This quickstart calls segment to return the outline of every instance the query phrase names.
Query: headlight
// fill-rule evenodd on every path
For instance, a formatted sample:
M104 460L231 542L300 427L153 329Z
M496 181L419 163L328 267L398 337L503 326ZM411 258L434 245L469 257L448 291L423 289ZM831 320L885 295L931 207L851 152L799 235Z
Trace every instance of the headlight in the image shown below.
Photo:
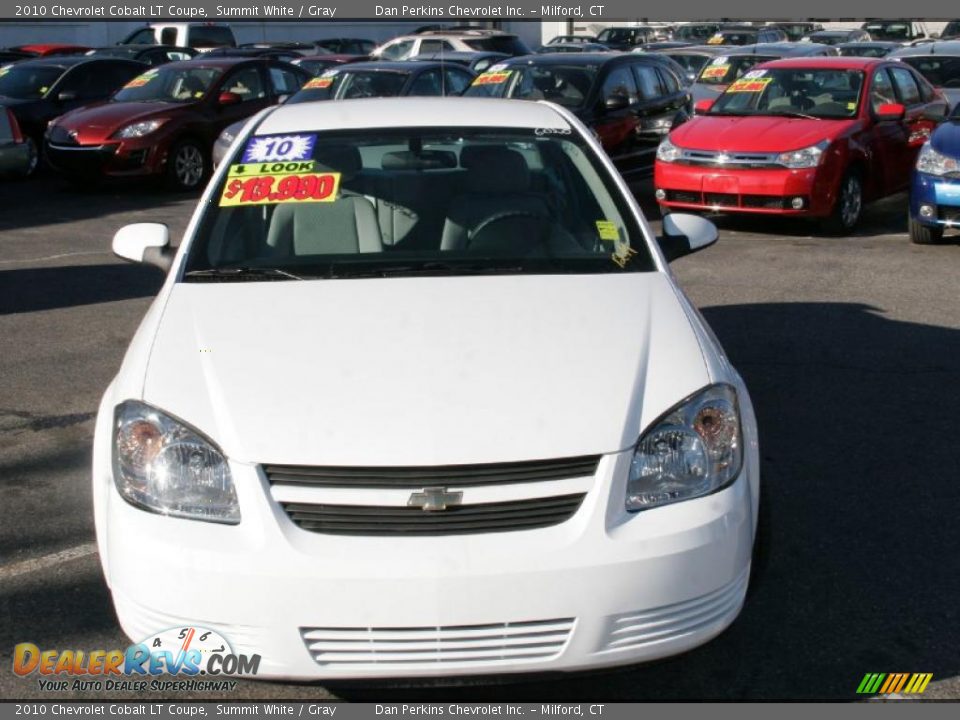
M777 156L776 163L792 169L810 168L818 166L822 159L824 152L829 145L829 141L824 140L816 145L798 150L783 153Z
M145 136L155 131L167 121L163 119L156 119L134 123L126 126L114 134L114 137L121 139L137 138Z
M946 156L933 149L928 141L923 146L918 156L916 166L917 170L921 172L938 176L943 176L960 172L960 163L957 159Z
M225 456L211 442L189 427L154 408L136 401L127 401L118 406L115 414L113 460L114 481L120 494L131 504L162 514L185 518L235 524L241 519L231 475Z
M670 141L668 136L658 145L656 157L658 161L665 162L674 162L680 159L681 154L681 150Z
M684 401L657 421L638 441L631 464L626 496L626 510L637 511L708 495L732 483L740 472L743 455L740 419L735 389L725 383L706 388Z

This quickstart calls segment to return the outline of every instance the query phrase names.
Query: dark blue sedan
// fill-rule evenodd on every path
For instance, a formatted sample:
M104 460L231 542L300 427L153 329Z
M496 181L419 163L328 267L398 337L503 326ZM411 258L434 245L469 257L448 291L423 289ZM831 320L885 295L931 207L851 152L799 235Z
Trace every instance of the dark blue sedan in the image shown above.
M920 244L928 244L940 241L946 228L960 228L960 104L953 111L950 117L935 130L920 152L912 178L909 208L909 230L911 241Z

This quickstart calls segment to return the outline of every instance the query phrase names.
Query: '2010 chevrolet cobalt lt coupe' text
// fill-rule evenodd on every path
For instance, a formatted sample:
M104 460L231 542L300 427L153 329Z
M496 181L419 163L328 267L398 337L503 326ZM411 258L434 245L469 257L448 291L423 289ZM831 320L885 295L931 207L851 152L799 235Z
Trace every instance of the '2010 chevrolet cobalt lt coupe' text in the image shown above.
M263 110L242 131L208 187L176 252L163 225L139 224L120 229L112 245L119 256L168 268L168 275L103 399L97 422L93 474L99 551L121 625L130 638L141 639L167 627L203 626L230 640L235 652L260 654L259 676L314 679L565 671L633 663L683 652L716 636L737 617L747 590L759 500L757 433L748 392L696 310L677 286L666 262L716 241L713 224L696 216L670 215L657 239L600 145L572 114L548 103L422 98L307 104Z

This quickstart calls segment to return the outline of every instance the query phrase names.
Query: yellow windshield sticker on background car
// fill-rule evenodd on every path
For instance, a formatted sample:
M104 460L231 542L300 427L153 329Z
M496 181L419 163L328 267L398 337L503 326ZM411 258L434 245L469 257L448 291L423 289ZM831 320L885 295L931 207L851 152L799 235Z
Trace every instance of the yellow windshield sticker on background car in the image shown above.
M597 220L595 224L598 234L601 240L617 242L620 239L619 232L615 223L608 220Z
M771 83L772 78L768 77L751 79L743 78L733 83L727 88L727 92L743 92L760 93Z
M485 85L495 85L504 83L509 77L512 71L508 70L507 70L493 72L489 71L482 74L475 78L472 85L476 86Z
M303 85L302 89L324 89L328 88L332 85L334 78L333 76L328 76L326 77L317 77L310 79L307 83Z
M131 89L141 87L145 85L157 75L152 71L140 75L134 78L124 85L122 89Z
M711 45L722 44L723 40L724 39L722 35L715 35L706 42Z
M314 161L299 162L238 164L230 166L227 180L218 204L222 207L293 203L332 202L336 199L342 174L333 172L316 172Z
M856 102L848 102L846 108L847 106L847 110L851 112L856 110L857 105Z
M725 76L730 69L730 65L718 65L716 66L710 66L704 69L702 76L704 78L721 78Z

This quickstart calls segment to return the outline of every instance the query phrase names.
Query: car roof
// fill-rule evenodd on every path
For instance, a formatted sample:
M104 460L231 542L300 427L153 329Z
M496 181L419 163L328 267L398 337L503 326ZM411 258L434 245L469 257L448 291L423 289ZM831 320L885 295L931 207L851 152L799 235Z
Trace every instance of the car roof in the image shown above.
M938 41L926 43L905 47L892 53L889 57L919 56L928 55L960 56L960 41L956 40L948 40L946 41Z
M125 63L137 66L147 67L147 65L138 61L130 60L126 58L103 56L71 55L67 56L51 56L27 59L18 62L16 67L26 67L45 66L61 68L65 70L74 66L87 63L103 63L107 62L118 63Z
M579 64L592 66L635 61L663 62L662 56L657 53L622 53L605 51L603 52L560 53L549 53L518 56L502 62L507 65L514 66L523 64L532 65L561 65Z
M797 69L826 69L849 70L867 70L878 65L889 62L888 58L873 58L850 56L831 56L829 57L806 57L784 58L763 63L762 67L771 67Z
M257 134L272 134L350 129L422 127L488 127L521 128L569 127L568 123L552 104L535 101L506 101L499 99L464 97L406 97L402 98L369 98L325 103L321 102L279 106L264 117L256 130Z
M842 29L838 30L822 30L811 33L809 37L820 36L839 36L848 35L855 32L861 32L861 29Z
M751 55L778 54L785 57L792 56L801 56L822 50L829 46L817 43L797 43L783 42L779 43L760 43L740 46L736 46L724 55Z
M711 55L729 54L732 46L708 45L696 45L692 46L673 48L655 48L649 52L652 54L659 54L666 51L670 54Z
M456 67L463 69L462 65L448 64L438 61L363 61L346 64L335 69L340 73L363 71L374 71L408 73L415 72L434 67Z
M274 61L275 58L268 56L212 56L202 53L189 60L181 61L170 63L160 66L162 69L193 68L200 66L205 67L212 67L226 69L241 64L259 64ZM283 61L276 60L278 63Z
M895 47L899 48L903 47L900 43L892 41L882 41L870 40L872 41L858 42L852 42L842 43L832 46L836 48L868 48L872 47L887 48L891 48Z

